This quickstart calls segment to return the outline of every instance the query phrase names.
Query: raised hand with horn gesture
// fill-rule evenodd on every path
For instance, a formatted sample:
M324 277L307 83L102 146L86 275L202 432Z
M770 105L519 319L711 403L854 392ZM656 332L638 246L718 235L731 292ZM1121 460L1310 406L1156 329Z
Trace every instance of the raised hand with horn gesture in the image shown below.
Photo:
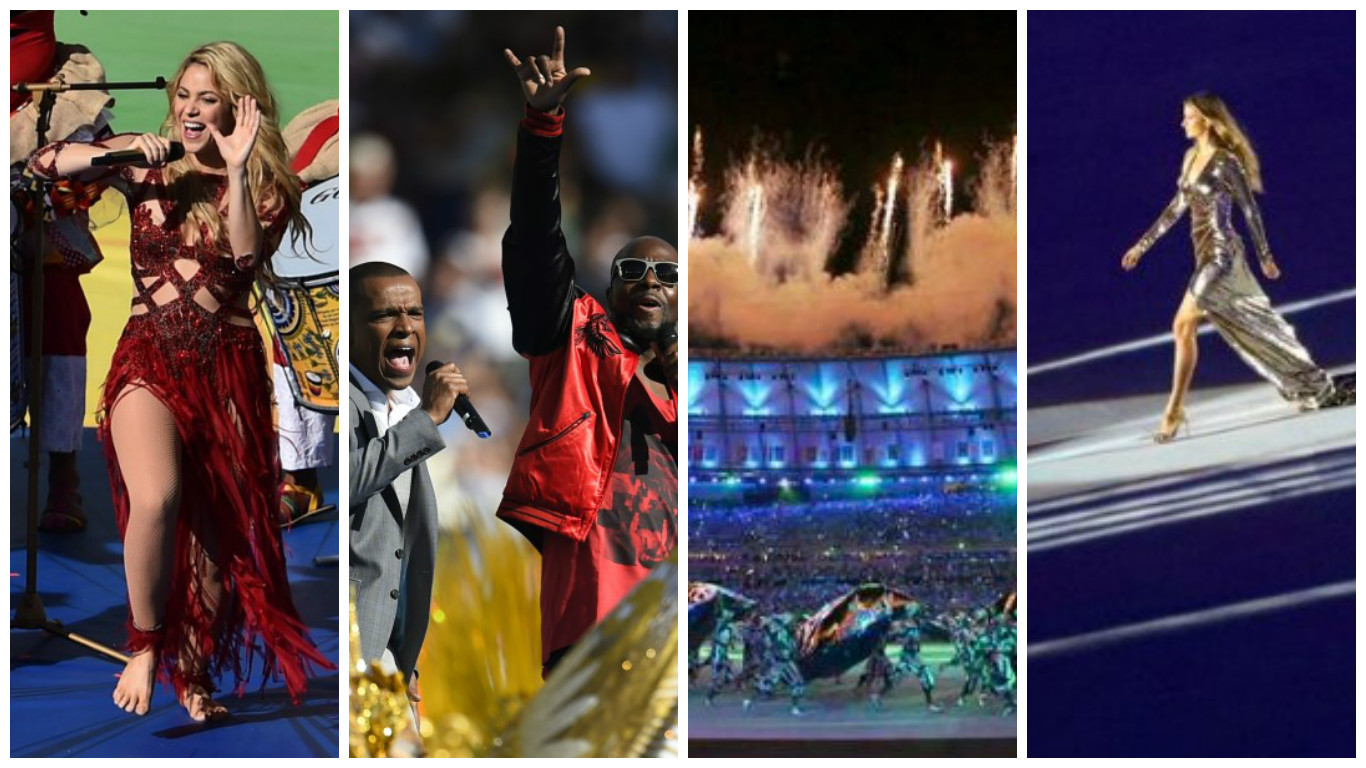
M528 105L536 110L548 113L553 112L562 105L569 91L578 80L591 74L590 69L582 67L571 70L566 69L564 57L565 47L565 31L557 25L551 55L528 56L525 61L520 60L509 48L504 50L505 58L515 71L520 82Z

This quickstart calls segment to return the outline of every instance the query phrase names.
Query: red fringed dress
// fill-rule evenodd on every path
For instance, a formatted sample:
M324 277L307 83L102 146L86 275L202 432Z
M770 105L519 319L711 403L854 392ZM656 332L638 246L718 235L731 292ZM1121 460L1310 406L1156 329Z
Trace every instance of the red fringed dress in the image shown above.
M83 174L84 180L111 184L125 193L131 217L130 251L135 292L131 314L113 357L100 404L99 436L106 452L120 532L126 534L129 510L128 494L110 433L109 415L120 396L133 386L147 389L173 414L182 447L180 503L176 526L172 574L163 619L159 678L174 685L178 696L194 683L212 690L211 680L230 672L240 695L259 655L268 681L282 677L294 702L299 701L312 665L332 666L310 642L292 599L277 520L280 468L271 405L271 385L261 338L249 314L235 305L250 291L259 263L240 270L230 254L211 244L184 245L180 230L183 213L176 205L183 191L165 182L161 170L122 166L105 174ZM197 569L209 560L201 542L210 542L223 584L221 603L214 614L200 593ZM53 177L61 142L37 152L29 167L42 177ZM271 254L283 235L289 216L261 217L266 231L264 251ZM227 187L226 177L201 177L204 192L221 206ZM146 647L155 640L135 629L129 620L130 648ZM178 659L194 638L200 659Z

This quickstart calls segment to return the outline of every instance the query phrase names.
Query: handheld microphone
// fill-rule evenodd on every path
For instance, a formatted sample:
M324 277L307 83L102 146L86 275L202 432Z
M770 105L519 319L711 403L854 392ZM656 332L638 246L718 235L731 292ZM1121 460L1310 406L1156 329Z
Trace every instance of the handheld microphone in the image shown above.
M145 162L147 158L141 149L129 149L111 152L99 157L94 158L90 161L91 167L108 166ZM169 155L166 162L182 159L185 155L185 146L179 142L170 142Z
M468 396L462 393L457 396L453 410L461 416L464 424L481 438L486 439L491 438L491 432L473 405ZM430 375L445 364L439 361L431 361L425 369L426 374Z

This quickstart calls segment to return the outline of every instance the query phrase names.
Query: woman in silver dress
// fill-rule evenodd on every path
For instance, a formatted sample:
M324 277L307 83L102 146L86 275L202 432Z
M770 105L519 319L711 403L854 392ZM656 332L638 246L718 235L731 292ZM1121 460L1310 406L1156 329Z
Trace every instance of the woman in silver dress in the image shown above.
M1269 247L1254 194L1263 191L1258 158L1240 125L1217 96L1201 92L1184 100L1182 128L1193 144L1185 156L1175 196L1144 236L1122 258L1123 269L1134 270L1144 253L1190 209L1196 268L1174 321L1175 363L1171 394L1154 441L1169 443L1186 421L1184 403L1196 365L1198 324L1208 318L1220 334L1251 367L1276 386L1282 396L1307 410L1330 404L1335 397L1332 380L1297 339L1293 328L1272 307L1248 265L1243 244L1232 223L1233 204L1240 208L1255 246L1262 273L1273 281L1281 276Z

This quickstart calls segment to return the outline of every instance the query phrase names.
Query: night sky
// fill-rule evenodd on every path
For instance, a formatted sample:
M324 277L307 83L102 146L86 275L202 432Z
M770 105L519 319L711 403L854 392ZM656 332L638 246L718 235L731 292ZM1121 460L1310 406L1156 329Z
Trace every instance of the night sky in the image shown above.
M1014 12L752 13L689 13L689 90L691 126L704 129L707 187L719 190L725 166L743 156L758 136L776 144L786 158L799 158L810 145L818 146L841 171L846 195L856 195L844 240L844 252L856 246L871 206L871 186L885 174L895 151L910 159L938 139L955 164L957 194L965 196L964 181L976 172L975 155L983 150L983 138L1006 139L1016 132L1016 16ZM703 228L714 231L720 211L714 205L703 210Z

